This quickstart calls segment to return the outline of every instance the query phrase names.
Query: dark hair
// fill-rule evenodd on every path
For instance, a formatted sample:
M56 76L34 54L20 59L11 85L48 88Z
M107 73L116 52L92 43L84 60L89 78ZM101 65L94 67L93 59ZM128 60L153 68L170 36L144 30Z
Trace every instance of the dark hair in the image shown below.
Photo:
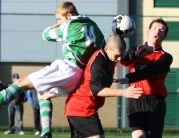
M154 20L150 23L149 28L150 30L154 22L155 24L155 22L163 24L166 28L165 32L165 36L166 36L169 30L169 29L167 24L163 19L159 18Z
M16 78L19 79L19 74L16 73L12 75L12 78Z

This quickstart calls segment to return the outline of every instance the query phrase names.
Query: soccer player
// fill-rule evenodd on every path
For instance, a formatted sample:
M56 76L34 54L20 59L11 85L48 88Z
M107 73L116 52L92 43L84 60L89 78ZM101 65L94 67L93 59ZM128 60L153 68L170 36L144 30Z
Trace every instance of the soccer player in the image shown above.
M64 60L58 59L52 62L50 66L46 66L45 68L31 74L24 78L20 79L15 82L5 90L0 92L0 104L7 103L12 100L23 91L35 88L41 95L45 92L50 91L55 93L57 92L56 96L60 96L64 94L67 94L73 91L81 80L81 75L83 74L83 70L88 60L93 53L97 50L104 46L105 46L105 40L103 35L101 31L98 27L96 23L87 17L79 14L76 8L72 2L63 2L56 8L55 13L58 22L53 25L45 29L43 33L43 39L47 41L65 41L63 48L62 53L64 57ZM51 115L51 103L47 100L39 99L40 108L42 108L45 110L41 110L42 124L42 133L41 138L51 137L50 127Z
M139 99L135 99L131 98L128 104L127 112L129 119L129 124L132 134L132 138L162 138L162 136L164 125L164 119L166 112L166 104L164 99L167 97L167 91L164 82L168 72L170 71L170 66L172 63L173 59L171 55L162 49L162 41L166 38L168 31L168 27L166 23L163 19L156 19L151 22L147 31L148 37L147 41L144 45L130 48L122 58L121 62L120 62L122 66L128 66L130 72L125 78L116 80L117 82L122 84L129 83L137 87L141 87L143 91L142 96L139 97Z
M142 88L134 88L134 86L129 87L125 89L116 89L110 88L113 82L114 68L117 62L119 62L124 53L126 49L126 45L124 39L118 35L114 34L109 36L107 40L106 46L100 50L94 53L88 62L84 71L84 74L80 83L74 93L71 93L68 97L66 101L65 114L68 119L71 131L71 138L104 138L104 132L98 114L98 109L103 106L105 101L105 97L116 97L120 96L136 98L140 96L142 92Z

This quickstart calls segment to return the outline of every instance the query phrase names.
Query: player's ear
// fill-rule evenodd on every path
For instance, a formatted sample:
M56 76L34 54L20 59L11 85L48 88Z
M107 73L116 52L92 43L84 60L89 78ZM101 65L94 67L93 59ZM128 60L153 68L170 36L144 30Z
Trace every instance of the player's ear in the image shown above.
M167 36L167 34L165 35L164 36L163 40L165 40Z
M67 13L67 18L69 18L73 15L71 13Z
M108 48L107 44L104 48L104 50L107 50Z
M147 32L148 35L150 31L150 30L148 27Z

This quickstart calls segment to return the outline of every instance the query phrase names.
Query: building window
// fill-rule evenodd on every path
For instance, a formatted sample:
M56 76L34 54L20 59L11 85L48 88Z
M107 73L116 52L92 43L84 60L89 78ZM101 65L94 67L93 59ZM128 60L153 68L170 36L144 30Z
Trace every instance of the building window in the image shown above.
M154 7L179 7L179 0L171 0L173 1L169 0L154 0Z
M179 22L175 21L171 22L173 21L168 21L170 22L165 22L168 24L169 30L168 34L166 38L166 41L179 41L179 34L178 36L179 32Z
M172 92L176 93L179 89L179 69L177 68L171 68L170 71L167 76L165 80L165 85L167 89L167 90L169 93Z

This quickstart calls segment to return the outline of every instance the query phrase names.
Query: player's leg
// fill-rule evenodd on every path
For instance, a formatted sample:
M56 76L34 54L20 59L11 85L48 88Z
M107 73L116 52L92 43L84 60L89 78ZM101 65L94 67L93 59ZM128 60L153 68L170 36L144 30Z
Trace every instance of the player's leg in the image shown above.
M40 95L39 93L38 97L41 97L39 103L41 103L45 102L46 104L43 105L43 108L47 109L45 110L41 110L41 105L40 108L41 117L42 127L42 133L41 137L42 136L47 132L50 132L51 130L51 117L50 115L52 114L51 103L49 100L45 100L43 101L44 96L50 94L50 95L53 94L53 97L66 96L70 93L74 91L79 83L81 79L82 74L82 70L78 68L75 68L71 67L67 64L63 62L62 61L63 66L61 66L65 68L60 68L57 73L60 74L63 72L63 75L59 76L60 75L56 75L58 76L58 80L54 81L55 82L59 81L58 82L58 84L50 84L54 86L56 86L55 85L60 87L55 87L49 90ZM50 97L47 96L45 99L49 99Z
M64 75L61 73L59 68L62 61L60 60L56 60L53 62L48 66L38 71L33 73L28 76L36 90L37 90L38 94L38 98L40 110L40 116L42 127L41 134L41 138L46 137L50 138L51 136L51 120L52 108L52 104L50 100L45 100L41 97L39 96L41 95L45 92L44 91L54 87L58 86L59 83L58 82L63 78L60 78L60 74Z
M144 131L142 130L136 130L132 132L132 138L146 138L146 135Z
M15 131L15 127L14 129L15 125L14 127L15 121L15 108L14 107L15 105L11 103L8 105L8 116L9 128L9 133L14 133ZM7 132L6 130L5 134L9 134L7 133L8 131Z
M145 111L147 106L145 105L144 105L146 101L146 99L142 97L138 98L140 99L129 99L129 101L127 109L127 113L129 120L129 125L131 132L132 138L147 138L146 130L147 128L147 117L148 112L143 112L143 110Z
M51 136L51 124L52 114L53 106L51 100L38 99L39 103L40 111L40 117L42 126L41 137L41 138L48 137L45 135L49 135L48 138L52 137Z
M7 88L1 91L0 94L0 104L6 104L13 100L17 96L22 92L23 92L27 89L31 89L34 88L31 82L28 77L24 77L26 78L21 78L16 81L11 85Z
M71 138L80 138L78 137L83 138L104 138L104 133L101 122L98 115L96 113L95 115L89 116L88 117L70 116L66 117L68 118L69 125L71 130ZM87 124L89 125L86 125Z
M46 82L49 81L49 86L51 86L46 89L45 88L42 94L41 93L41 98L46 99L57 97L65 96L65 97L70 93L74 91L78 85L80 83L83 72L83 70L77 66L75 65L70 65L70 63L66 63L66 61L58 60L56 60L53 64L55 70L51 70L52 73L53 71L53 76L49 77L51 78L46 78L49 80L45 80ZM50 80L53 78L53 81Z
M23 104L18 104L14 107L16 108L17 122L17 127L19 135L23 135L24 134L23 129L23 120L24 108Z
M69 86L68 83L72 80L76 78L76 81L74 85L74 81L73 80L73 85L70 86L76 85L75 84L79 81L77 80L81 80L77 77L78 72L80 72L80 79L83 71L83 70L78 67L74 67L65 62L66 61L60 60L55 60L55 61L50 64L52 65L47 66L44 68L36 72L31 74L28 76L31 81L33 84L33 85L38 92L42 94L44 93L44 91L52 89L50 88L58 87L62 88L64 87L70 90L72 89L67 86Z
M39 135L41 131L41 126L40 113L40 109L35 109L37 108L33 107L33 111L34 123L35 135Z
M103 135L94 135L96 136L84 137L87 138L105 138L105 136Z
M149 137L154 138L162 138L162 136L164 125L164 120L166 112L166 103L164 99L153 99L153 101L152 102L154 106L150 108L154 109L152 110L154 111L151 111L149 115L150 115L150 119L149 122L150 122L148 133L149 131Z
M129 126L131 130L131 132L132 138L147 138L147 134L145 132L145 126L146 128L145 123L146 123L145 121L146 117L145 116L147 115L140 113L133 113L128 116L129 118Z
M33 85L37 87L37 92L39 87L40 88L39 91L46 90L48 90L46 92L50 91L51 94L52 92L55 96L59 97L60 96L67 96L69 93L74 91L80 81L82 74L83 70L78 67L75 67L71 66L67 63L62 60L56 60L49 66L47 66L45 70L41 70L40 75L44 73L43 80L40 81L36 79L35 80L34 82L32 78ZM47 109L45 110L46 111L40 109L41 111L42 129L42 137L45 133L46 132L50 132L51 130L51 116L50 116L52 111L51 108L51 102L47 100L44 100L44 102L41 96L39 103L41 103L45 102L47 104L43 104L43 108ZM43 81L46 85L44 85L41 87L40 87ZM37 77L32 75L31 75L30 78ZM44 95L45 92L44 92L40 94L43 95ZM33 83L36 82L36 84Z

